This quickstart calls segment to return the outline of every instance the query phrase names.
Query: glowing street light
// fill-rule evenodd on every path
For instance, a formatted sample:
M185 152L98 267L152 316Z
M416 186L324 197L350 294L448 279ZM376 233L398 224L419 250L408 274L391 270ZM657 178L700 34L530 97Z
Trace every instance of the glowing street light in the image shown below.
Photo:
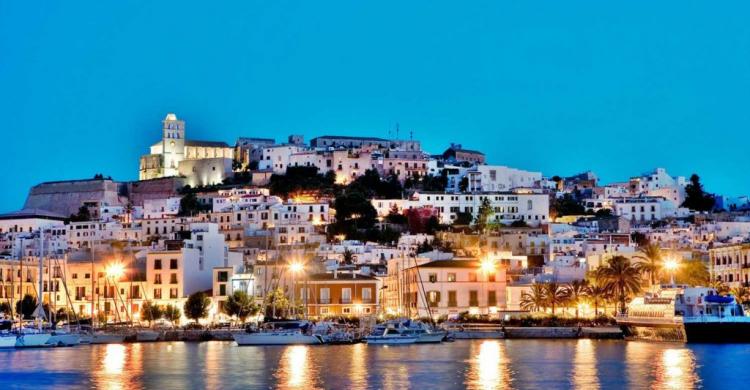
M289 268L291 272L296 273L297 273L301 272L304 268L304 266L300 263L294 262L296 263L293 263L289 264Z
M496 266L495 262L489 258L482 260L480 263L480 270L485 273L491 273L495 270Z
M675 284L674 279L674 274L679 265L676 259L672 258L668 258L664 263L664 268L669 272L670 276L670 284L673 285Z
M117 280L123 276L125 271L124 266L120 263L112 263L105 270L107 277L114 279L112 280Z

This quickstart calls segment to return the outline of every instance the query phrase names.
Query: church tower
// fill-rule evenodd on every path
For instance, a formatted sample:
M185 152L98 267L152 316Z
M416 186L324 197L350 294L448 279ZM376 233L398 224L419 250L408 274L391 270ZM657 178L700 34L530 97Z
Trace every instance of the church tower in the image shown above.
M163 122L163 130L162 149L164 177L175 176L179 175L178 168L179 164L185 157L185 124L183 120L178 120L174 113L168 113Z

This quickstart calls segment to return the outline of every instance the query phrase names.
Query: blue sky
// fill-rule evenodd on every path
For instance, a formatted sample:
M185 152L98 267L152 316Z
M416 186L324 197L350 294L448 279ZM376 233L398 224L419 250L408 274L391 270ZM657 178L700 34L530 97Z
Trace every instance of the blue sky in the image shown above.
M593 169L604 181L617 181L661 165L674 174L700 173L708 190L733 195L750 194L750 30L748 2L552 1L400 2L239 1L234 3L172 1L88 2L51 2L0 1L0 132L4 144L0 211L20 209L31 185L43 181L92 177L97 171L121 180L137 179L138 159L160 135L160 120L171 110L187 121L188 138L234 142L237 136L271 136L280 141L293 132L310 137L326 134L386 136L399 122L402 136L412 131L428 151L440 152L452 141L485 152L492 163L562 175Z

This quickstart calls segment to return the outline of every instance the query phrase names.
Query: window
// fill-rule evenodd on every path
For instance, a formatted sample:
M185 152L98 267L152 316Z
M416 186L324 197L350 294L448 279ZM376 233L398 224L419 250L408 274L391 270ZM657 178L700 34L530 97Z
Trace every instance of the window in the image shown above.
M157 270L161 270L162 268L162 263L161 259L155 259L154 262L154 269Z
M362 302L365 303L371 303L372 301L372 289L370 288L363 288L362 291Z
M177 288L170 288L170 297L171 299L175 299L178 298Z
M153 291L153 298L156 299L161 299L162 297L162 292L161 288L155 288Z
M469 293L469 306L475 307L479 306L478 299L478 291L476 290L470 290Z
M219 296L226 296L226 284L220 284L219 287Z
M173 273L171 274L170 275L170 284L177 284L177 274Z
M430 273L428 276L429 282L434 283L438 282L437 281L437 274L435 273Z
M448 291L448 307L456 307L458 306L457 301L457 293L455 290L452 290Z
M440 292L438 291L429 291L427 294L428 303L430 307L436 307L439 305L440 299Z
M488 291L488 306L497 306L497 304L496 291L492 290L490 291Z
M329 308L327 307L321 307L320 310L320 314L323 315L328 315L329 313Z
M341 303L351 303L352 298L351 293L351 288L342 288L341 301Z
M330 303L330 289L328 288L321 288L320 291L320 303L322 304L326 304Z
M228 272L226 271L220 271L219 273L218 271L217 280L220 282L227 282L228 280Z
M488 276L488 281L491 282L495 282L496 280L496 274L494 273L489 273Z
M342 309L342 313L345 314L351 314L351 308L349 307L345 307Z
M456 282L456 273L448 273L447 276L447 281L450 282Z
M154 284L161 284L162 282L161 274L155 274L154 277L155 277L154 282Z
M177 259L170 259L170 269L174 270L178 268L178 263Z
M469 275L469 282L477 282L477 273L475 272L469 272L468 277Z

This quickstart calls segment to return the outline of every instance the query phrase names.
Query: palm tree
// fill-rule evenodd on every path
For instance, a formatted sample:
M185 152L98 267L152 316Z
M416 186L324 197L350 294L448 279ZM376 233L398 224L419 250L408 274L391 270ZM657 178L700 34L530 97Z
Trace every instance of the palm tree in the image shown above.
M522 292L521 297L520 305L523 310L536 311L541 311L545 310L546 306L546 293L544 285L536 283L531 285L531 290L528 292Z
M649 243L639 248L643 255L637 255L633 257L643 261L636 264L636 265L642 273L648 273L649 275L650 286L653 286L656 282L656 277L661 269L662 267L662 258L663 256L660 248L657 244Z
M574 280L570 283L564 288L565 297L569 304L575 307L575 318L578 319L579 317L579 311L578 304L582 301L584 297L588 296L589 286L588 281L583 279L581 280Z
M721 281L717 280L710 282L709 287L715 289L718 294L724 294L729 292L729 288L728 285Z
M617 255L608 260L608 264L606 266L599 268L597 272L607 289L615 298L620 305L620 313L624 314L626 310L626 300L629 295L637 293L641 291L641 286L642 276L639 268L631 263L630 259L623 256Z
M742 304L750 300L750 291L747 287L741 286L736 287L731 289L731 294L734 296L738 303Z
M564 304L567 300L565 289L558 283L553 281L544 284L546 300L551 307L553 316L555 313L556 307Z
M589 284L588 293L588 300L593 303L595 313L595 317L598 316L599 303L605 303L610 296L609 292L606 285L597 279L595 278L593 282Z

